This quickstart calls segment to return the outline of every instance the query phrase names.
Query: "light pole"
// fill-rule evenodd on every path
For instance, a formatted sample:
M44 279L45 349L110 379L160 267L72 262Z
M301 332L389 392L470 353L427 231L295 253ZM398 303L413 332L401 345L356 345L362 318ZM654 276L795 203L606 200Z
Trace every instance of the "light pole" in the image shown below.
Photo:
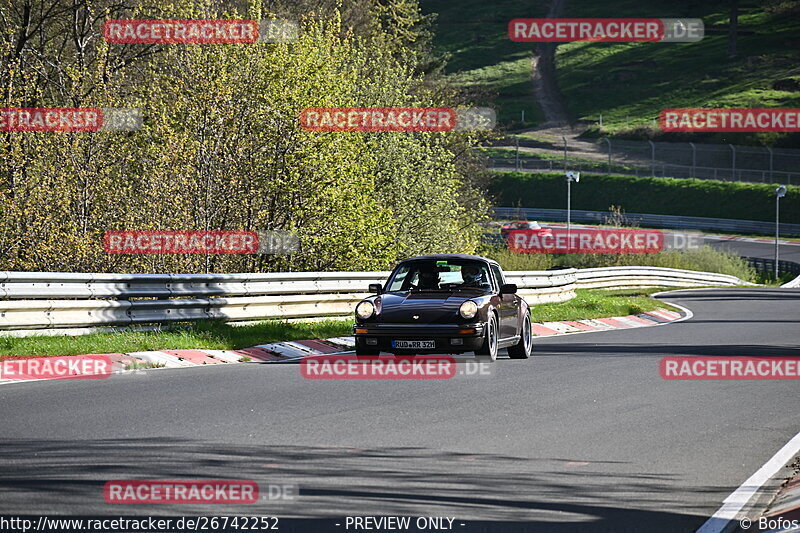
M571 184L574 180L574 182L578 183L580 178L580 172L569 171L565 173L567 184L567 238L569 244L571 235Z
M775 250L774 273L775 279L778 280L779 247L779 202L780 198L784 197L787 189L784 185L781 185L775 189L776 199L776 215L775 238Z

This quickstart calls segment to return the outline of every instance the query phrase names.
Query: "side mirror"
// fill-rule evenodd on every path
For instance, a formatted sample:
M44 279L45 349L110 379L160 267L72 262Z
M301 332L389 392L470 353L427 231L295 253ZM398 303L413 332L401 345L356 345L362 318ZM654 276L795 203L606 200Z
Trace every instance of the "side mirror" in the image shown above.
M500 293L501 295L506 294L516 294L518 289L516 284L503 284L500 288Z
M382 285L378 283L372 283L374 284L369 284L368 291L368 292L377 294L381 294L382 290Z

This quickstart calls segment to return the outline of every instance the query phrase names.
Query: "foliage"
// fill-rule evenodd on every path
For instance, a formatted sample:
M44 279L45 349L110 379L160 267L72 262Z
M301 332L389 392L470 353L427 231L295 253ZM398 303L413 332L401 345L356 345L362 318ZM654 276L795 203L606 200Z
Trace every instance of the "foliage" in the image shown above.
M573 209L581 210L604 211L612 205L620 206L625 212L766 221L775 221L775 185L707 180L652 177L638 177L619 175L597 175L583 173L579 184L571 189ZM566 187L562 173L494 172L495 178L491 188L496 205L545 208L566 208ZM781 222L800 224L800 187L788 186L786 196L781 199Z
M469 148L479 140L474 134L410 132L313 132L300 129L297 118L302 108L322 106L447 106L462 102L458 92L421 75L430 23L411 0L359 0L367 11L327 9L327 0L306 1L308 12L289 1L269 7L301 19L300 41L293 43L177 45L107 44L102 37L103 22L109 18L271 18L256 1L247 13L221 9L213 0L175 0L154 5L142 0L125 7L109 0L43 1L44 9L29 9L30 1L0 0L0 83L4 106L136 107L144 110L144 128L135 132L1 132L0 143L0 269L139 272L199 272L380 269L405 256L422 252L474 252L486 206L474 175L474 157ZM147 230L291 230L300 237L300 251L292 256L108 255L102 248L104 232L118 229Z

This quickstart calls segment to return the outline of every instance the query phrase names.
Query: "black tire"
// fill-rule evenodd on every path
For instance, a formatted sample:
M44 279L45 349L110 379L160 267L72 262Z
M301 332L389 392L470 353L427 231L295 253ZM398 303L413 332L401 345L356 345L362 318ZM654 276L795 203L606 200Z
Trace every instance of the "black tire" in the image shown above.
M515 345L509 347L508 352L511 359L527 359L531 355L532 349L532 336L530 315L526 312L520 332L520 341Z
M487 329L484 338L483 345L476 351L476 355L483 356L489 359L489 361L496 361L498 349L498 342L497 319L493 312L490 315L490 319L487 323Z

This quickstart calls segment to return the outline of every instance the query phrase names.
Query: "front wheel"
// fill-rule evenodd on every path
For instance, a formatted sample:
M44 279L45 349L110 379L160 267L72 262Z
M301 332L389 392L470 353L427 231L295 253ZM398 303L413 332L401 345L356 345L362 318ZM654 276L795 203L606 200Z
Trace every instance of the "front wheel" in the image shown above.
M483 344L475 353L480 356L488 356L489 361L497 361L498 343L497 320L493 313L487 323L487 331L486 331Z
M511 359L526 359L531 355L532 347L532 337L530 315L526 313L520 333L520 341L516 344L508 348L508 352Z

